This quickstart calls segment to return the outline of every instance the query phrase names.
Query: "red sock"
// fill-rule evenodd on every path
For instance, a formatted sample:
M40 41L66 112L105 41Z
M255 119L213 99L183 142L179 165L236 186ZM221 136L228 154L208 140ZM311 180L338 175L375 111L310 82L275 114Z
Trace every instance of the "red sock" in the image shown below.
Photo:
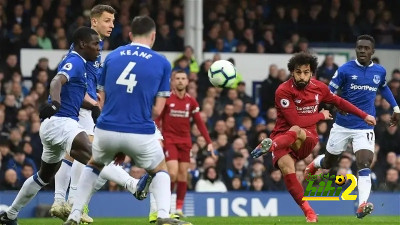
M176 209L178 210L182 210L185 196L187 191L187 182L178 181L177 184L177 192Z
M171 182L171 193L174 193L175 192L176 182Z
M304 190L302 186L297 179L296 175L295 173L291 173L284 176L284 181L287 188L289 192L298 205L300 206L305 202L301 199L304 197Z
M291 131L289 130L284 134L274 139L273 142L271 149L271 151L272 151L289 147L291 145L295 142L297 138L297 134L295 131Z

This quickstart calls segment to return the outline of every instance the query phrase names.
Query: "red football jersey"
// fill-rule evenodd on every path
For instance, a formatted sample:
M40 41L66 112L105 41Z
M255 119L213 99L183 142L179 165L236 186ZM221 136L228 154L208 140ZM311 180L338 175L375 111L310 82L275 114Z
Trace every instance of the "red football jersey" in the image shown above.
M169 142L178 143L191 143L191 133L190 121L194 114L199 112L199 106L196 100L187 93L181 100L176 94L172 92L170 96L167 100L164 108L162 113L156 122L161 121L161 126L162 134L165 140Z
M302 128L305 128L317 135L316 127L316 123L321 120L324 120L324 114L319 113L318 106L322 102L333 104L340 109L358 116L364 119L368 115L345 100L330 92L328 86L320 81L313 79L311 79L308 85L303 89L297 89L293 82L293 77L279 86L276 92L275 99L275 106L277 109L277 119L276 124L271 136L274 136L280 133L288 131L292 126L296 125Z

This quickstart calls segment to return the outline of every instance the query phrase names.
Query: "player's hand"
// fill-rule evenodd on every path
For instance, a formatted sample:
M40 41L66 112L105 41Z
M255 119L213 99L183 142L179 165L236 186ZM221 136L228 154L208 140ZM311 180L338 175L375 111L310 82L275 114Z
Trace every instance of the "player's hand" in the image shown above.
M319 112L322 113L324 116L324 120L332 120L333 118L329 111L330 110L325 110L323 107L322 110Z
M214 152L214 148L212 144L213 143L209 143L207 146L207 149L209 153L210 151L212 158L216 158L216 156Z
M44 119L49 118L58 112L60 108L60 103L56 101L52 101L51 103L46 103L41 107L39 111L40 111L39 117L43 120Z
M126 156L124 153L120 152L119 152L115 154L114 163L116 165L122 165L125 159L125 155Z
M374 117L370 115L368 115L368 116L364 118L364 121L369 125L375 126L376 125L376 121L375 117Z
M393 112L392 116L390 120L390 126L395 126L399 124L400 118L400 113Z
M97 120L100 115L101 111L100 107L97 105L93 107L92 106L91 113L92 117L95 124L97 123Z

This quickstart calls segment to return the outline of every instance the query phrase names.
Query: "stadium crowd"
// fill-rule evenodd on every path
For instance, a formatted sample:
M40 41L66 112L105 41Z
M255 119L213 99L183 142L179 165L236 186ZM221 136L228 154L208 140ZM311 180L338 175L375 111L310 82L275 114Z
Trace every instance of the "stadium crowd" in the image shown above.
M213 61L218 59L218 53L215 58L199 62L194 58L192 48L183 45L183 1L162 0L158 1L109 0L101 3L108 3L118 10L115 26L110 39L106 40L103 50L112 49L130 42L128 36L130 19L137 15L151 15L157 23L157 37L154 49L160 51L182 51L183 55L173 62L173 70L183 69L188 72L190 80L187 92L197 99L201 108L201 115L211 135L217 157L210 156L206 148L206 142L194 123L192 129L193 143L189 174L189 189L199 191L215 190L224 191L228 190L279 191L285 190L281 172L273 167L271 155L254 160L248 154L263 139L269 136L275 124L277 113L274 107L274 93L279 84L289 79L285 69L271 65L268 72L259 76L264 80L260 92L260 104L256 104L253 98L245 93L246 82L239 80L231 90L212 87L208 80L207 71ZM23 84L23 78L19 64L19 52L21 48L56 49L68 49L71 41L71 34L78 27L88 24L88 12L97 1L52 0L30 1L14 1L0 0L0 183L0 190L18 190L24 181L38 170L42 148L39 135L40 120L38 114L39 107L47 100L49 83L56 71L48 66L48 59L42 58L31 69L32 88L28 90ZM211 0L205 0L204 31L204 51L217 52L290 53L308 50L308 42L354 42L357 35L365 33L375 36L379 44L395 44L399 40L400 22L393 10L399 7L399 1L382 0L372 1L308 0L309 4L297 4L293 1L233 1L221 0L216 4L208 4ZM375 158L373 164L373 190L388 191L400 191L400 127L388 127L391 114L391 107L379 94L375 101L378 123L375 128L376 140ZM322 120L318 125L320 142L309 157L296 163L297 177L306 185L303 172L305 167L319 154L324 152L332 122ZM328 55L315 77L328 84L337 68L332 55ZM356 173L353 154L345 152L337 167L330 172L337 174ZM400 70L394 70L387 82L400 105ZM123 167L134 177L138 178L144 173L127 156ZM114 183L110 182L106 188L111 191L123 190Z

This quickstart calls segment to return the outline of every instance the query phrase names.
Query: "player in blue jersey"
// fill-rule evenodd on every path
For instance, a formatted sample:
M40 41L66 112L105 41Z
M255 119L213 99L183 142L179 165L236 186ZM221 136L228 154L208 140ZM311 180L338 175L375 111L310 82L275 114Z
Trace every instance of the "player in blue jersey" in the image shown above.
M48 102L40 109L40 117L43 121L41 125L39 133L43 146L42 160L40 170L34 175L26 180L13 203L6 211L0 214L0 224L12 225L17 223L16 219L19 212L36 194L41 188L49 183L54 176L66 152L82 163L86 164L90 158L91 154L91 146L88 138L85 132L78 123L78 118L79 110L82 104L88 104L83 100L87 88L86 84L87 80L85 67L87 61L94 61L100 52L99 39L98 34L93 30L87 27L83 27L76 30L73 35L74 49L59 65L57 74L50 84L50 93Z
M68 155L66 155L60 168L55 177L55 199L50 211L51 215L59 218L65 221L69 215L77 189L77 184L84 166L83 164L77 161L73 161L73 158ZM101 53L95 61L88 61L86 65L88 84L87 93L85 96L85 100L90 103L82 106L79 112L79 119L78 123L82 126L92 142L94 132L95 122L100 113L100 108L98 104L96 89L98 79L101 69ZM115 10L110 5L99 5L93 7L90 14L91 20L91 28L99 34L100 39L100 50L102 50L103 42L104 38L109 37L113 28ZM103 169L95 188L96 191L102 187L107 180L111 180L128 189L131 193L135 193L138 180L133 178L120 166L111 163ZM87 223L92 223L93 219L87 215L87 206L85 206L85 211L82 215L82 222ZM68 203L64 200L67 193L68 185L69 186ZM73 51L73 45L71 45L70 51Z
M99 85L101 100L104 100L104 106L96 125L93 146L93 155L87 166L82 173L78 186L78 193L68 220L64 225L79 224L83 206L87 201L102 168L113 160L116 154L121 153L130 156L137 165L147 170L150 176L143 184L145 188L142 194L151 190L156 200L158 208L158 224L191 224L178 220L169 218L171 192L170 187L170 179L167 169L162 148L160 144L153 119L160 115L164 107L167 98L170 94L170 79L171 67L167 59L151 49L154 43L156 34L154 21L149 16L138 16L132 20L130 36L132 43L118 48L113 51L106 57Z
M306 175L315 173L320 168L328 169L333 167L337 162L341 154L345 149L348 143L352 143L353 149L355 153L358 172L358 187L359 207L356 214L358 218L362 218L372 212L374 206L368 200L370 194L371 186L370 166L372 162L374 154L375 142L374 127L365 123L363 120L354 115L338 113L327 143L327 152L323 155L317 156L315 160L307 166L305 171ZM386 84L386 71L381 65L372 63L371 58L374 53L375 40L372 36L366 35L362 35L357 38L355 51L357 59L353 61L348 62L340 67L335 74L329 85L331 92L335 93L340 88L342 92L340 96L367 113L374 116L376 115L374 103L377 90L380 90L381 94L390 104L393 108L393 113L390 124L392 126L397 125L400 118L400 110L390 90Z

